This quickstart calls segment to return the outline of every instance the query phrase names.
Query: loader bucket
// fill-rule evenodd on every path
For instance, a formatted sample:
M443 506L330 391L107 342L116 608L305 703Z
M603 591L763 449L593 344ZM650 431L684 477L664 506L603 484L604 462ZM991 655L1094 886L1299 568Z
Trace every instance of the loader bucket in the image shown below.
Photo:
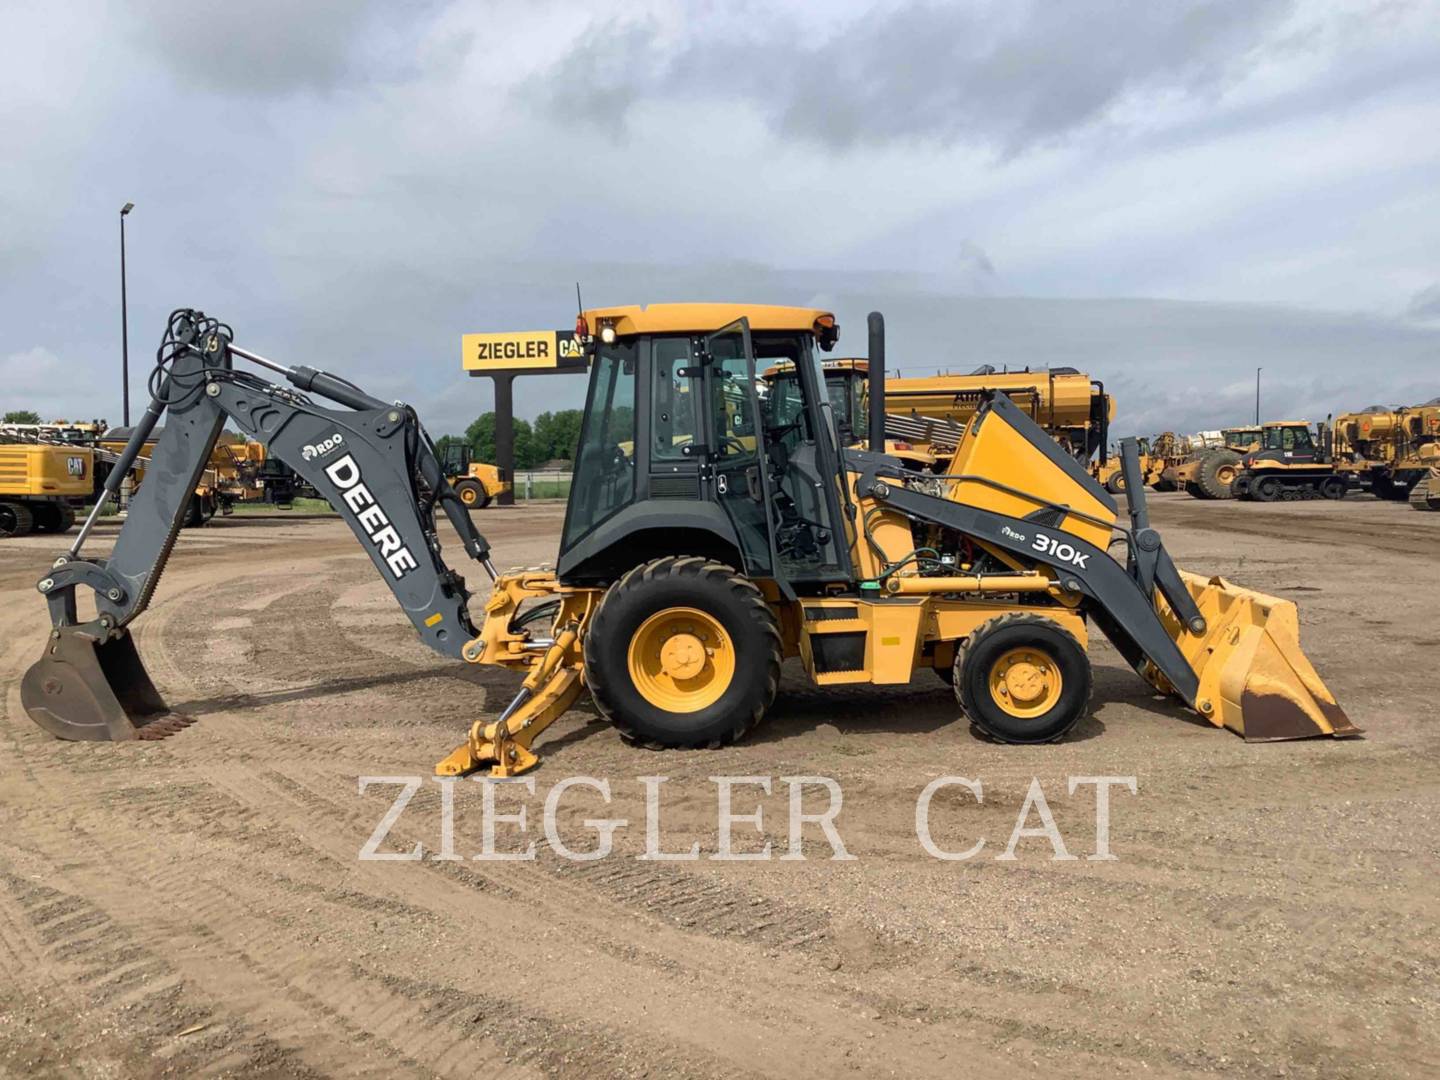
M101 642L68 626L54 631L47 644L44 656L27 670L21 685L21 700L29 716L42 728L58 738L75 741L121 741L165 738L193 722L191 718L170 711L154 687L136 651L133 640L127 631Z
M1235 586L1221 577L1206 578L1181 571L1181 577L1207 623L1205 634L1189 634L1167 609L1160 614L1200 679L1195 708L1215 725L1231 729L1249 741L1274 741L1327 735L1341 737L1361 734L1361 730L1351 723L1300 648L1298 614L1294 602Z

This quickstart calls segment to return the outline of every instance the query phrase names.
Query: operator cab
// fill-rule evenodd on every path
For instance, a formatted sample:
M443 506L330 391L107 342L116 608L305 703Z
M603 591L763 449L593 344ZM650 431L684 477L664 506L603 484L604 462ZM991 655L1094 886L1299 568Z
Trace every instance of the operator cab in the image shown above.
M1308 423L1284 421L1265 424L1261 432L1259 453L1251 456L1259 460L1277 460L1291 462L1309 462L1316 458L1318 449Z
M568 584L610 579L614 571L663 554L701 554L724 561L750 576L804 589L851 579L848 538L843 528L840 449L819 351L833 347L839 333L831 313L810 309L724 304L663 304L588 311L582 316L595 347L581 439L560 550L559 573ZM768 369L787 373L774 383L762 376Z

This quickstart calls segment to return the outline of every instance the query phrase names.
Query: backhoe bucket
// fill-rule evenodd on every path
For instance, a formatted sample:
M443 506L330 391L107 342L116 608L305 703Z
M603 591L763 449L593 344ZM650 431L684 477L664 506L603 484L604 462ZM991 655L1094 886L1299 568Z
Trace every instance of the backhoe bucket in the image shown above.
M1361 734L1361 729L1352 724L1300 648L1298 614L1294 602L1235 586L1221 577L1206 578L1181 571L1181 577L1208 625L1205 634L1193 635L1184 630L1161 600L1161 614L1171 634L1200 678L1195 708L1215 725L1231 729L1249 741L1274 741L1327 735L1341 737Z
M58 738L75 741L119 741L161 739L193 723L191 718L170 711L156 690L139 657L128 631L101 642L68 626L55 631L47 643L45 655L27 670L21 685L22 702L29 716L42 728Z

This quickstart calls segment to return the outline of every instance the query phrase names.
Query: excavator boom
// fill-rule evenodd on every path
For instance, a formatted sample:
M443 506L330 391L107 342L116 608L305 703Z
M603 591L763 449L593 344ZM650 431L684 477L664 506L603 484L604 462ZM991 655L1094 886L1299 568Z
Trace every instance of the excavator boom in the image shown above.
M439 505L459 533L468 555L494 577L487 545L445 477L432 444L410 406L375 399L339 377L307 367L287 368L234 345L229 327L192 309L172 313L151 380L152 400L110 476L105 492L68 551L37 586L48 602L53 629L42 659L30 668L21 684L23 705L40 726L62 739L115 740L164 736L189 721L170 712L146 674L127 627L147 607L181 527L197 481L226 422L263 444L325 497L351 528L425 643L444 655L461 659L465 645L478 634L468 615L465 580L442 560L434 513ZM167 423L150 453L148 475L107 558L85 558L81 552L100 511L163 416ZM286 377L282 386L234 366L239 358ZM77 594L84 588L94 593L95 618L81 620ZM310 395L326 399L340 408L320 406Z

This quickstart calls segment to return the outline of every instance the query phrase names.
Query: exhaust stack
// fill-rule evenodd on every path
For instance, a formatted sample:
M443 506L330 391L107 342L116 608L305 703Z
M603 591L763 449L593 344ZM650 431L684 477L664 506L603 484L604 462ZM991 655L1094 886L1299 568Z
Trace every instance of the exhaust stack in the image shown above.
M883 315L879 312L871 312L867 319L869 339L868 343L869 449L877 453L884 453L886 448L885 431L885 331Z

